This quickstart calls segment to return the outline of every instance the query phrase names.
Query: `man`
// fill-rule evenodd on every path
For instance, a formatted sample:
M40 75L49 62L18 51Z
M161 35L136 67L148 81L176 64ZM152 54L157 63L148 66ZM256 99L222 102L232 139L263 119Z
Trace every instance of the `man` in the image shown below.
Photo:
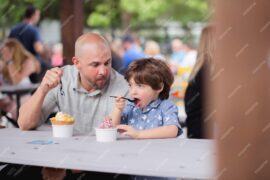
M109 45L103 37L94 33L88 33L79 37L75 44L75 55L72 59L74 66L69 65L62 68L63 69L57 67L47 71L39 87L30 99L26 103L21 106L18 121L19 127L23 130L29 130L37 127L42 124L57 106L59 111L63 111L69 114L75 118L74 133L93 133L93 128L99 125L105 116L109 114L113 108L114 100L110 99L109 95L126 96L128 93L128 86L123 77L111 68L111 53ZM51 179L57 177L64 177L66 173L65 170L60 170L49 168L43 168L42 173L44 179ZM99 174L91 174L90 177L100 177ZM108 177L108 174L102 174L102 177Z
M10 34L9 33L9 38L15 38L19 40L27 50L35 56L39 61L41 65L43 72L42 70L41 75L42 77L44 73L49 67L49 66L44 60L43 56L46 56L46 49L42 42L39 31L36 25L39 21L40 17L40 11L35 7L31 5L25 10L24 18L23 22L18 24L12 28Z
M111 69L111 53L109 45L104 38L97 34L91 33L87 33L78 38L75 44L75 55L71 61L75 64L72 66L66 66L63 68L54 68L47 71L42 81L40 86L30 99L20 108L20 114L18 120L19 125L22 130L27 130L35 128L44 122L56 106L59 111L63 111L71 115L76 119L74 129L76 133L93 133L93 127L97 127L102 122L103 118L111 112L113 106L114 100L108 99L110 95L125 96L128 94L128 87L127 83L122 76L115 71Z

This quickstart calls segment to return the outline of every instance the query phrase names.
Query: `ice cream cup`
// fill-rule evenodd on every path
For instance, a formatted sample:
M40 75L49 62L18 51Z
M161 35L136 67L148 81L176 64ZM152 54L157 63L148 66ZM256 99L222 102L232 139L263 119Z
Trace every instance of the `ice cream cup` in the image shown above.
M74 122L57 121L53 118L51 118L52 126L53 137L60 138L65 138L72 137L73 133L73 126Z
M96 141L101 142L111 142L116 141L117 137L117 129L115 128L95 128L96 132Z
M65 138L72 137L73 133L73 124L69 125L52 125L53 131L53 137L60 138Z

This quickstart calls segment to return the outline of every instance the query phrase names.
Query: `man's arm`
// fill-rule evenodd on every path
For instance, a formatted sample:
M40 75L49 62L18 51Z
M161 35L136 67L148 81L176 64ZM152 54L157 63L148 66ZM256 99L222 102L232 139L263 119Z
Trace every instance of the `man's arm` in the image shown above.
M32 34L33 46L36 52L40 55L42 55L44 52L44 43L43 45L42 40L40 34L40 33L37 27L33 26L33 28L31 28Z
M18 122L20 129L25 130L29 130L34 128L38 126L41 113L42 109L42 105L45 97L50 90L54 88L59 84L61 76L62 76L62 69L58 68L54 68L52 69L47 71L41 83L41 84L37 90L30 99L21 106L19 113Z
M39 54L43 54L45 50L44 51L44 46L41 41L36 41L34 44L34 48L37 53Z
M39 87L30 99L22 105L19 111L18 123L21 130L29 130L34 128L37 127L39 121L42 105L45 97L47 93L44 92L42 88L43 87Z

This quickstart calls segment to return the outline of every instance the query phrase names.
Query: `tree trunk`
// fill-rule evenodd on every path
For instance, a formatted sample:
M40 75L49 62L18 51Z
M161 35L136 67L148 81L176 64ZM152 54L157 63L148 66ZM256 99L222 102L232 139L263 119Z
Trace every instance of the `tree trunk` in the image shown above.
M63 46L63 52L64 64L72 64L71 60L74 55L74 51L75 43L76 40L81 34L82 36L84 24L83 23L84 16L83 15L83 1L81 0L61 0L60 5L60 11L61 31L61 35Z

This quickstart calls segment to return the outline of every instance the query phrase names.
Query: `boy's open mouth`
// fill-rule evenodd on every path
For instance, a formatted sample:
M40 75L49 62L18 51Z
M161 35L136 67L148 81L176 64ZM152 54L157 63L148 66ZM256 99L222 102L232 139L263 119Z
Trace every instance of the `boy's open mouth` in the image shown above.
M134 98L134 103L137 107L138 105L140 100L138 98Z

